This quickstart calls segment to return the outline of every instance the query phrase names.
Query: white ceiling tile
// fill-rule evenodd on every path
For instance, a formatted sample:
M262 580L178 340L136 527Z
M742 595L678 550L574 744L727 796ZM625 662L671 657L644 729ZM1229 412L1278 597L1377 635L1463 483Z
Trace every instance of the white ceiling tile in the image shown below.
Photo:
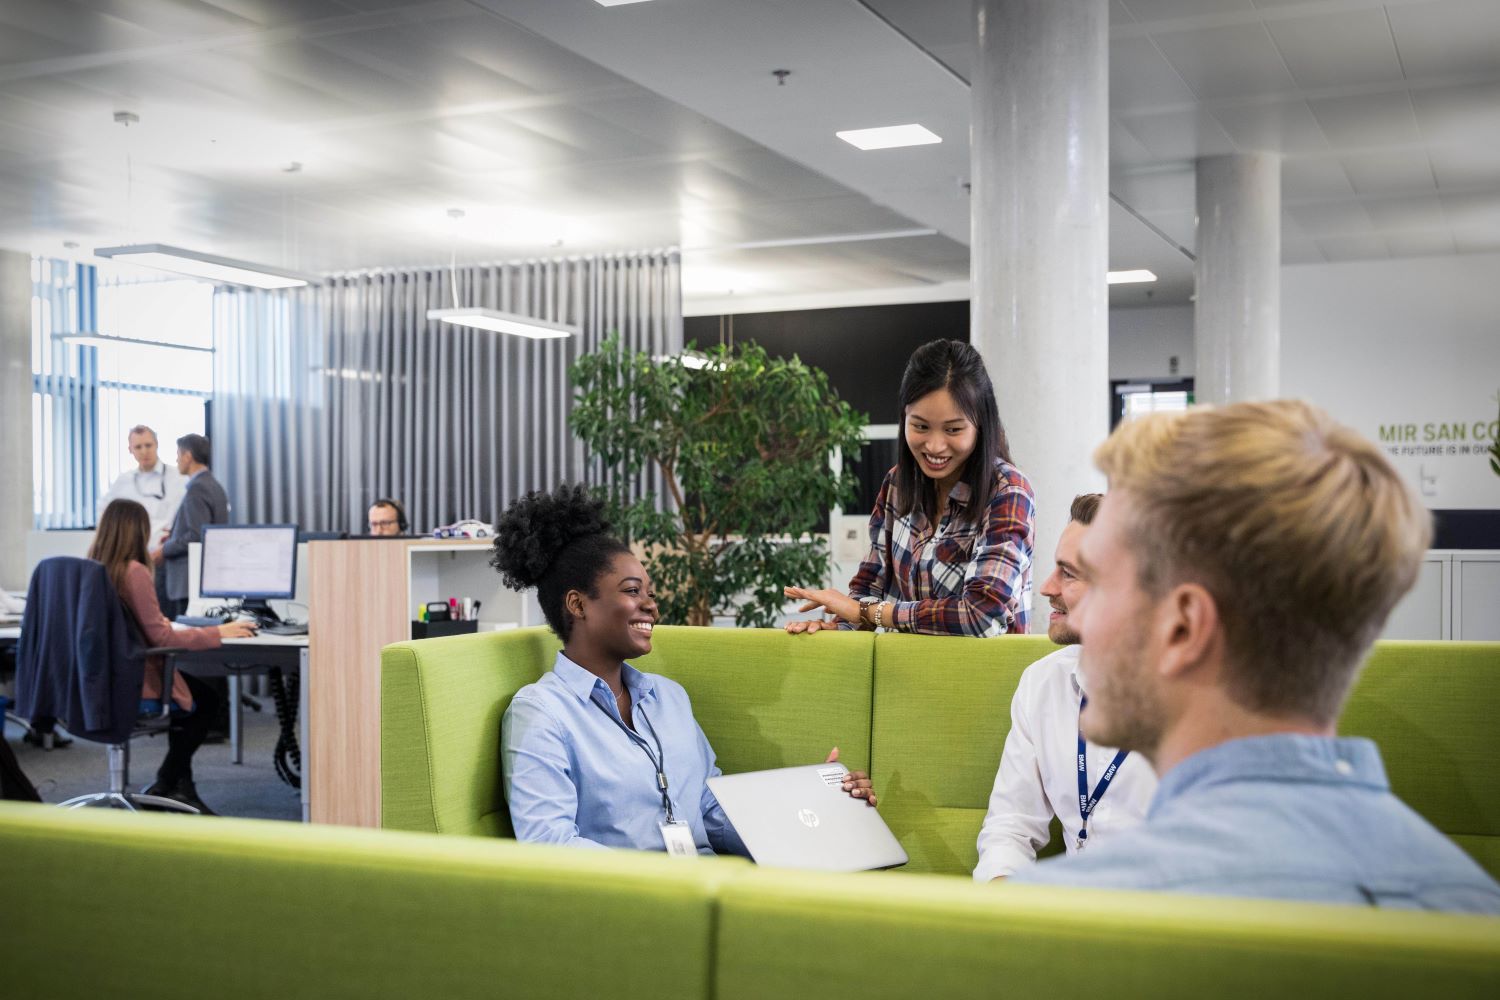
M1440 232L1419 232L1389 233L1385 235L1385 241L1392 257L1410 257L1455 254L1456 248L1453 236L1448 231Z
M1500 251L1500 228L1490 227L1476 227L1469 229L1454 229L1453 238L1456 250L1461 253L1483 253Z
M1393 4L1387 9L1399 53L1408 79L1500 72L1500 4L1492 0L1445 0L1435 3Z
M1192 91L1167 61L1149 38L1132 37L1113 40L1110 45L1109 62L1110 84L1109 98L1112 109L1117 112L1191 103L1195 98Z
M1216 108L1212 113L1241 151L1270 151L1291 154L1322 153L1331 147L1305 100L1270 104L1237 105Z
M1155 156L1126 126L1115 120L1110 121L1110 164L1112 170L1144 165L1155 161ZM0 110L0 119L3 119L3 110Z
M1438 196L1434 194L1415 197L1396 197L1366 200L1363 206L1377 230L1382 232L1401 231L1448 231L1448 224L1442 203Z
M1473 145L1453 146L1434 146L1429 149L1429 157L1440 190L1457 188L1486 187L1500 190L1500 143L1482 143Z
M1323 263L1326 259L1322 251L1316 242L1312 240L1289 240L1283 239L1282 248L1282 264L1287 265L1314 263Z
M1335 157L1288 157L1282 164L1282 197L1285 202L1347 198L1353 196L1354 190L1342 165Z
M1436 183L1425 151L1408 151L1363 153L1342 159L1342 163L1356 192L1363 195L1409 194L1436 190Z
M1287 92L1295 89L1296 84L1263 25L1255 23L1156 34L1152 36L1166 58L1200 99L1241 98L1252 95Z
M1446 216L1456 234L1459 230L1488 229L1493 233L1500 234L1500 189L1487 192L1479 192L1459 194L1444 194L1440 196Z
M1121 124L1160 160L1192 159L1198 156L1226 154L1238 151L1234 143L1214 117L1204 110L1194 109L1181 111L1119 116Z
M1267 28L1298 84L1303 88L1344 87L1403 80L1402 69L1383 8L1268 21Z
M1429 89L1413 90L1411 97L1421 131L1427 142L1434 144L1479 144L1492 145L1500 143L1500 82L1486 83Z
M1377 235L1359 236L1327 237L1318 240L1317 244L1328 261L1333 262L1349 260L1382 259L1389 257L1389 251L1383 239Z
M1359 149L1419 144L1423 139L1407 91L1401 90L1382 93L1315 99L1308 102L1312 112L1330 143L1337 147Z
M1343 201L1286 205L1283 210L1284 216L1295 221L1300 230L1310 236L1321 239L1326 237L1352 235L1366 235L1374 233L1374 227L1362 204L1357 201Z
M1125 5L1138 21L1145 22L1215 14L1244 12L1253 10L1253 3L1249 0L1124 0Z
M1111 181L1112 192L1120 197L1137 211L1148 214L1158 210L1179 210L1194 205L1196 182L1195 171L1190 166L1179 169L1119 177Z

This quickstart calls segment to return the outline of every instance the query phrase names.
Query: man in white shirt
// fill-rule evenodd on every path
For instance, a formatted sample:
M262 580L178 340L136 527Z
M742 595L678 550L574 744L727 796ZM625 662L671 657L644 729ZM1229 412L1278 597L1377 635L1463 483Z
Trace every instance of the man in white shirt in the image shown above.
M1145 759L1087 742L1081 755L1078 723L1084 694L1079 679L1079 634L1067 617L1084 590L1075 564L1079 542L1101 504L1101 494L1076 496L1055 553L1055 568L1040 589L1052 606L1047 635L1065 647L1032 664L1023 674L1012 700L1010 729L978 843L979 859L973 874L977 882L1002 878L1035 861L1037 851L1050 840L1049 824L1055 815L1062 825L1067 853L1074 854L1142 821L1156 787L1156 776ZM1080 770L1080 755L1087 765Z
M151 547L159 545L168 531L186 490L186 480L173 464L162 461L158 455L158 441L156 433L148 426L138 425L130 429L128 437L129 449L137 464L136 468L122 472L99 502L99 514L113 499L129 499L141 503L147 510L151 524Z

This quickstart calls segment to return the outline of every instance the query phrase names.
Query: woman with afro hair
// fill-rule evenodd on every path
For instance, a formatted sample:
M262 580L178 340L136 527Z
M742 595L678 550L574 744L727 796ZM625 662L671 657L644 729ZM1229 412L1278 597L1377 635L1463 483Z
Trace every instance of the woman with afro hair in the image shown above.
M551 493L531 492L510 506L498 521L492 563L511 589L534 588L549 626L564 643L551 672L517 692L502 721L502 766L504 790L517 840L577 846L747 855L745 847L705 782L721 773L684 689L671 679L638 671L625 661L649 653L658 609L647 572L625 544L611 534L600 504L581 486L562 485ZM875 806L876 798L866 774L852 771L843 782L848 793Z

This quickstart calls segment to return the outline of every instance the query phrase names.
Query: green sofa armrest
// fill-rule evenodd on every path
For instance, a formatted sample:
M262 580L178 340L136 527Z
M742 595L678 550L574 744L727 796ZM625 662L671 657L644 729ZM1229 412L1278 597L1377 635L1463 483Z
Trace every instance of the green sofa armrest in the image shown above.
M500 780L500 721L515 693L550 669L559 644L546 628L528 628L398 643L384 648L381 663L381 825L386 828L424 832L496 836L512 834Z

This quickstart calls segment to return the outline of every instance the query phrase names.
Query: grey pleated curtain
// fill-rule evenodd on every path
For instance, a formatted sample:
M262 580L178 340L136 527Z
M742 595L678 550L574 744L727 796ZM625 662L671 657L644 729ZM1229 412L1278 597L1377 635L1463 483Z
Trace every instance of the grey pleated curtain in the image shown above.
M581 336L540 341L426 321L426 310L454 306L453 274L447 267L341 275L318 287L277 292L221 290L216 298L216 370L213 421L216 472L229 490L236 522L298 522L305 530L363 530L369 503L383 495L401 499L417 532L469 516L490 522L514 497L564 481L602 483L603 471L571 433L569 366L617 330L629 348L661 356L682 350L682 324L678 257L667 252L495 264L457 269L456 301L579 326ZM648 470L624 488L629 495L665 496L658 477Z

